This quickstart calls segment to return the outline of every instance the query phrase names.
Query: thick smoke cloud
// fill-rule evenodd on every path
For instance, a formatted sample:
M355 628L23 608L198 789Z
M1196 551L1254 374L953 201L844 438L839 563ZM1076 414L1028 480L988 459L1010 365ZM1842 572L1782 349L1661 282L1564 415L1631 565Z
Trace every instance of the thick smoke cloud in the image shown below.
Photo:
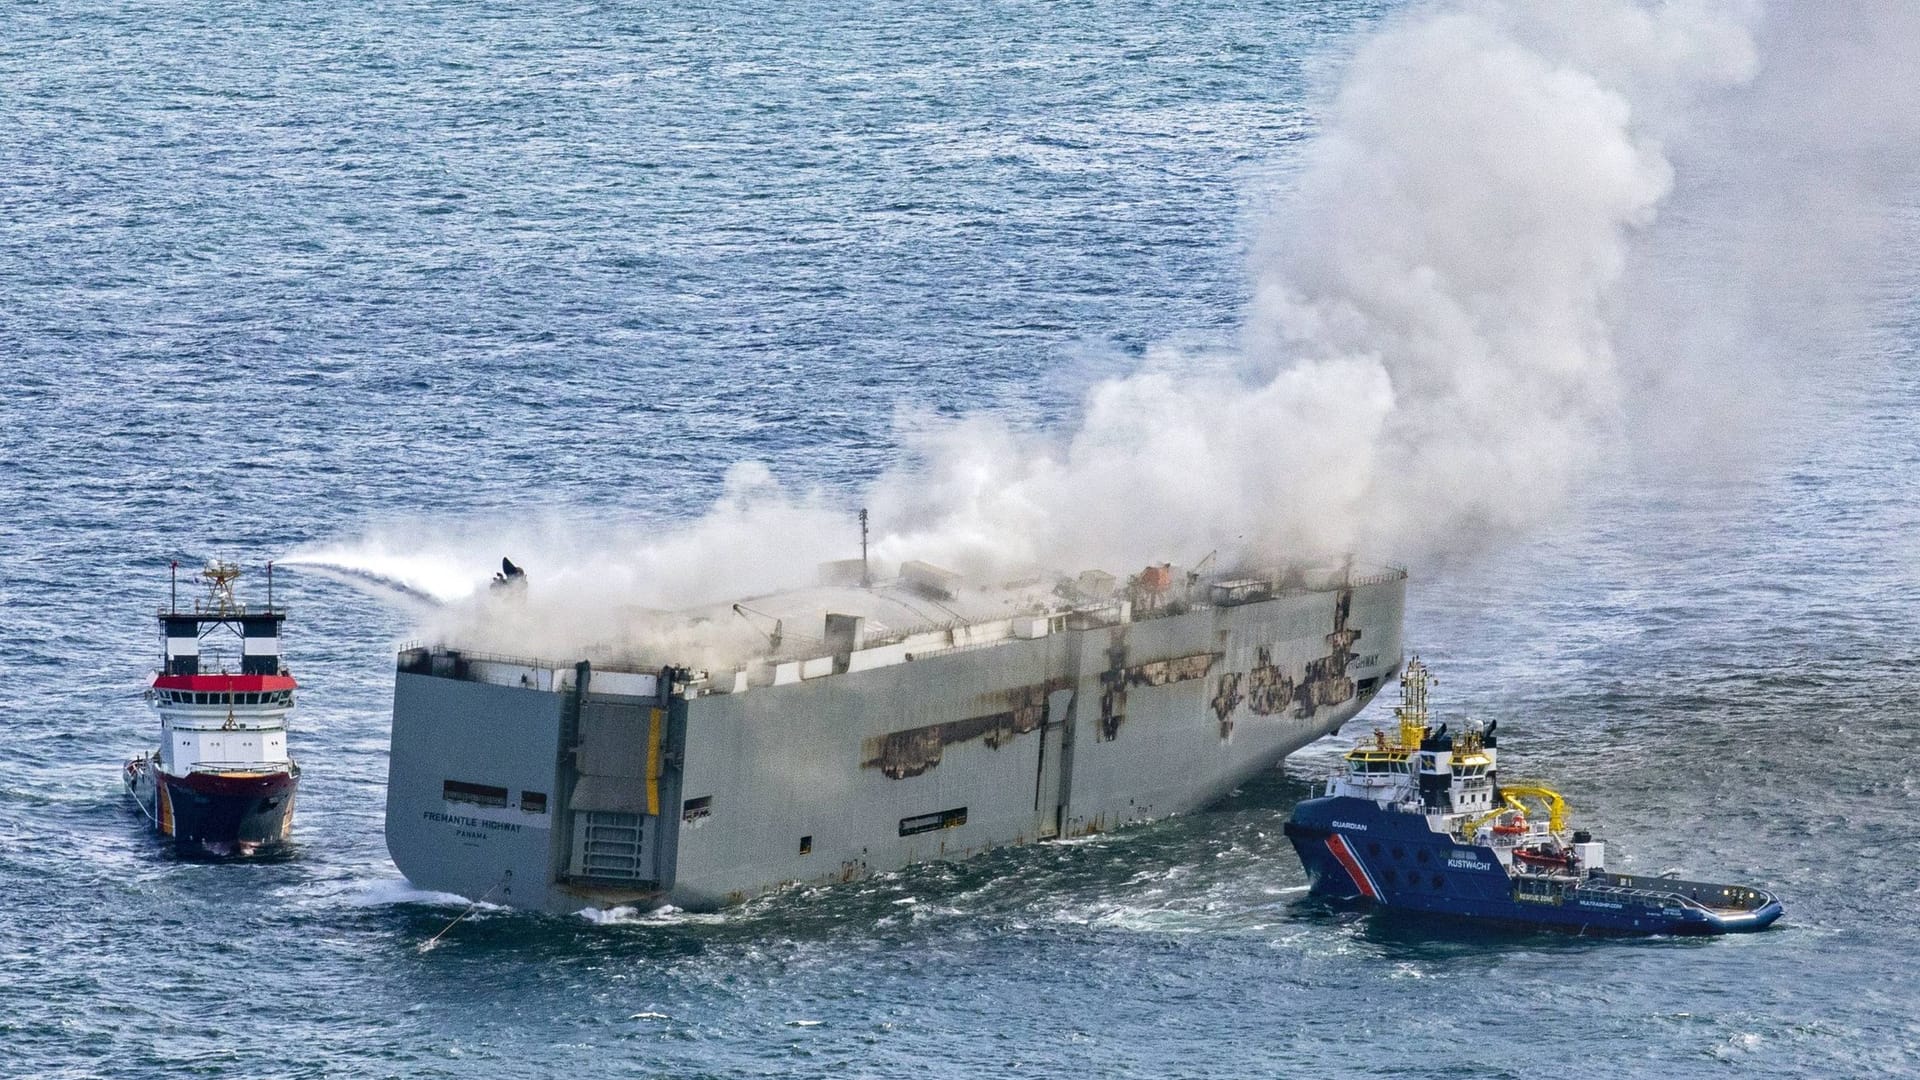
M1622 390L1607 312L1636 234L1651 226L1675 179L1663 145L1701 96L1746 80L1756 63L1744 5L1682 4L1482 3L1428 7L1388 25L1358 50L1312 151L1295 202L1277 217L1255 267L1255 297L1240 362L1229 371L1193 372L1171 362L1095 387L1081 427L1064 438L1019 438L982 420L936 432L917 448L922 468L881 487L887 520L912 522L885 550L923 553L976 573L1005 573L1024 563L1126 565L1215 548L1245 560L1323 559L1358 548L1412 561L1522 527L1559 506L1571 485L1617 444Z
M1073 430L1034 434L988 416L917 424L903 434L904 461L860 500L873 508L882 560L924 559L987 578L1096 566L1119 571L1219 550L1223 561L1266 565L1360 554L1415 566L1483 547L1560 511L1576 487L1603 471L1637 467L1630 448L1690 461L1708 443L1739 459L1716 413L1758 417L1801 379L1799 352L1863 317L1879 224L1915 173L1886 143L1912 144L1920 18L1899 4L1768 8L1738 0L1462 0L1418 6L1382 24L1348 63L1294 191L1255 246L1251 307L1234 357L1154 351L1135 372L1094 385ZM375 540L307 554L312 561L369 568L382 557L443 565L466 550L527 552L545 596L573 613L555 649L618 636L624 605L670 607L800 583L847 548L847 505L819 494L781 491L762 468L736 468L718 507L674 534L640 543L557 531L498 535L436 551ZM1848 70L1867 73L1880 96L1856 87Z

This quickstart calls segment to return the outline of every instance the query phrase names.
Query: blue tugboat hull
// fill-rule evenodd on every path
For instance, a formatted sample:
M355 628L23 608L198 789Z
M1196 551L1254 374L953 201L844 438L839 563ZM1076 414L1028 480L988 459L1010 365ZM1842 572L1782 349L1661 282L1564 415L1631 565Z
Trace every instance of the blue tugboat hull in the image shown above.
M1747 888L1593 872L1583 878L1510 873L1489 845L1463 843L1431 829L1421 814L1385 811L1365 799L1337 796L1301 802L1285 829L1308 874L1313 896L1370 903L1383 910L1414 915L1482 920L1510 925L1588 933L1641 934L1718 934L1762 930L1781 916L1780 903L1764 892Z

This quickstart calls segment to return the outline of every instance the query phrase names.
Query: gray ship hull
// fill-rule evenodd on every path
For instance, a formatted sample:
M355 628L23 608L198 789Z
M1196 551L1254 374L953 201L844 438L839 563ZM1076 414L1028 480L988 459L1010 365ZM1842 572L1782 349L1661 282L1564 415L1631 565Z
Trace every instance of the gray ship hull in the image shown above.
M1135 620L1054 619L991 642L919 651L851 650L770 686L676 670L639 673L478 656L440 648L403 651L396 682L386 833L394 863L416 887L548 911L668 903L691 910L719 908L792 884L849 881L931 860L966 858L993 848L1115 829L1204 807L1352 717L1400 667L1404 576L1396 572L1323 590L1266 591Z

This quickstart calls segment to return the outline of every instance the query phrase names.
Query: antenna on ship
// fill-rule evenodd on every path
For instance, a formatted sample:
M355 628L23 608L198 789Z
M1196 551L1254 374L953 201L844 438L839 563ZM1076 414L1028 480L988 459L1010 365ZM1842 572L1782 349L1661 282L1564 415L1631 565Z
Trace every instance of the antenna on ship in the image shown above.
M273 562L269 561L266 565L267 606L270 612L273 604Z
M862 573L861 584L863 588L870 588L872 584L868 555L869 517L867 508L862 507L858 513L861 535L861 549Z
M1418 747L1425 735L1428 720L1427 691L1431 679L1427 668L1416 655L1411 659L1402 675L1402 703L1394 712L1399 725L1401 744L1405 747Z
M201 577L209 591L208 614L231 615L238 613L238 605L234 595L234 582L241 574L241 569L236 563L217 559L209 562L202 571Z
M177 612L177 573L179 562L173 559L170 566L170 597L169 612Z

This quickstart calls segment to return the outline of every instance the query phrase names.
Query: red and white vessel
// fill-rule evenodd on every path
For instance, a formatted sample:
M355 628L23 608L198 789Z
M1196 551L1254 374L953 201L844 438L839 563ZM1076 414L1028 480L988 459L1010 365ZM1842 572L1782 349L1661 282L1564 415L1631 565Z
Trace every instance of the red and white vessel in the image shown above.
M177 583L168 607L157 614L163 634L163 668L154 676L146 697L161 716L162 736L158 750L128 761L123 772L127 790L146 817L184 853L224 856L263 853L284 845L289 838L300 770L287 751L287 721L297 684L282 664L278 635L286 610L272 606L271 563L268 567L268 602L264 607L237 603L232 586L241 573L237 564L215 561L199 575L207 594L184 610L177 603ZM237 657L225 652L237 645Z

